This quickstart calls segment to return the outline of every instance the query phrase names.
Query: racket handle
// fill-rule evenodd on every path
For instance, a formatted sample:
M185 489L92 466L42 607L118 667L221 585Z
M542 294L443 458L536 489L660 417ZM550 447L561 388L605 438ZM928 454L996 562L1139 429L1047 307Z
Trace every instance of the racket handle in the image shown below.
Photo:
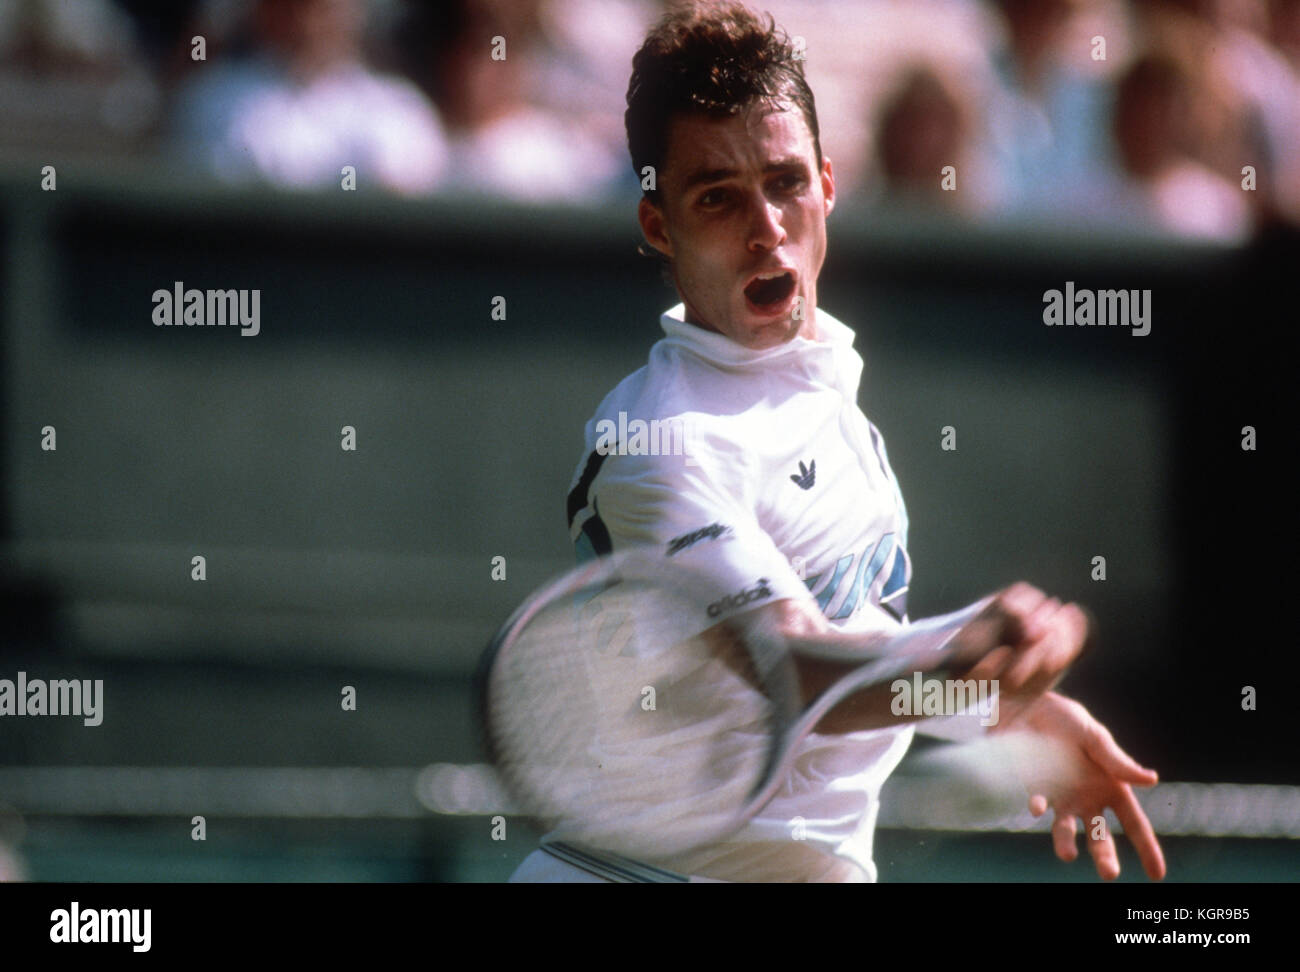
M933 653L947 649L955 636L978 618L994 601L996 595L992 595L954 612L895 626L891 629L861 633L828 632L827 637L799 637L787 639L785 645L791 653L816 660L856 665L893 658L933 659ZM996 644L991 644L981 652L978 643L987 639L969 639L970 647L962 646L952 660L958 664L973 664Z

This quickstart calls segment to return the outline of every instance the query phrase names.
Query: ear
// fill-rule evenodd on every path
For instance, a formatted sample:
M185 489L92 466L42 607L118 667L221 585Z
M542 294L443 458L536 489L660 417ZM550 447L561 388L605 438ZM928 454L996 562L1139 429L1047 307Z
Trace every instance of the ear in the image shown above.
M824 199L825 215L829 216L834 207L835 199L835 183L830 159L824 156L821 178Z
M672 245L666 233L664 215L661 208L643 197L638 204L638 219L644 236L648 244L668 258L672 258Z

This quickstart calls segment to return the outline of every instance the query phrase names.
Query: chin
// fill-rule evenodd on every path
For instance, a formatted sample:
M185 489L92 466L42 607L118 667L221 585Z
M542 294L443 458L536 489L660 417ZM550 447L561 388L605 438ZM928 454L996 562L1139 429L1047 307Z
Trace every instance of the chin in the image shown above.
M778 346L791 340L797 334L797 329L791 329L790 322L773 322L762 326L750 334L746 345L753 350L766 350Z

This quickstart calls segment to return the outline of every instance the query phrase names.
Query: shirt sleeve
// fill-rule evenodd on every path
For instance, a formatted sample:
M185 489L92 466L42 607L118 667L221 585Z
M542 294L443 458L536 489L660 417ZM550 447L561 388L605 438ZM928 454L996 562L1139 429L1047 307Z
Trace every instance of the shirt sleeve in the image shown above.
M590 489L589 515L574 524L574 540L581 545L586 537L594 553L618 553L633 547L657 549L666 562L693 579L690 594L692 616L685 626L697 633L744 611L783 599L799 599L814 605L806 585L758 522L757 516L740 495L738 479L744 472L719 473L708 457L608 455Z

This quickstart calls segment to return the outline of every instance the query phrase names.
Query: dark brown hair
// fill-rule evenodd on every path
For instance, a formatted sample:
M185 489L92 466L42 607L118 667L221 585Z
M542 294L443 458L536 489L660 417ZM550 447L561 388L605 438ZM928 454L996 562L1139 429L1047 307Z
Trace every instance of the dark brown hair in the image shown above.
M628 86L625 124L633 167L639 181L647 164L659 174L667 149L669 124L675 115L695 113L717 118L736 115L758 102L775 107L787 101L801 109L813 139L818 169L823 164L814 98L804 76L802 55L768 14L763 20L738 2L682 5L672 10L653 28L633 59L633 72ZM646 190L644 196L657 203L658 190Z

